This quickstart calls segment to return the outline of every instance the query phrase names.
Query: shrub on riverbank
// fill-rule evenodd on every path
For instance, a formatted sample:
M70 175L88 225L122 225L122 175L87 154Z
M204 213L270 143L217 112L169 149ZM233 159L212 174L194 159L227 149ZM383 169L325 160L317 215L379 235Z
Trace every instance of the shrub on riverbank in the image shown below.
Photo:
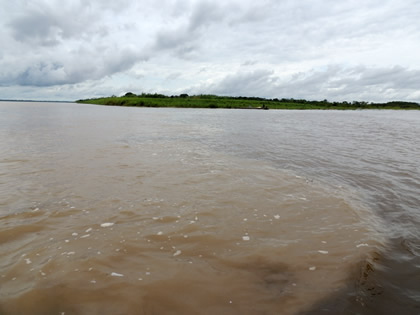
M419 103L409 102L394 101L386 103L348 102L330 102L326 100L318 101L310 101L302 99L297 100L293 99L268 99L256 97L234 97L210 95L198 95L190 96L187 94L182 94L178 96L168 96L161 94L145 94L137 95L131 92L127 92L124 96L119 97L113 96L109 97L78 100L77 103L82 103L117 106L144 107L169 107L192 108L221 108L264 109L361 109L420 109Z

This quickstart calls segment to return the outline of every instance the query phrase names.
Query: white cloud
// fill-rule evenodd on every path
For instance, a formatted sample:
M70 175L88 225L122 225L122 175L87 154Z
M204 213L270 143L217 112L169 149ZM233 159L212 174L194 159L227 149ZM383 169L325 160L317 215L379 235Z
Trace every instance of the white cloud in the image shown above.
M236 95L275 98L289 98L315 100L328 99L334 101L359 101L366 100L380 102L403 99L413 101L418 100L418 82L420 82L420 70L410 70L401 67L385 68L367 68L363 66L347 68L339 66L331 66L324 69L313 69L309 71L290 74L283 74L265 70L247 71L241 70L234 74L229 74L218 82L198 85L191 88L190 93L202 93L206 92L222 95Z
M377 0L357 1L313 0L293 1L281 0L247 1L232 0L221 2L202 0L167 0L159 1L145 0L137 2L125 0L79 0L64 2L56 0L14 1L1 0L0 20L2 49L0 53L0 98L36 98L75 99L102 94L118 94L130 90L144 90L175 94L180 92L215 93L234 95L253 95L265 97L285 97L342 100L364 99L368 101L386 98L419 101L416 89L419 84L420 61L416 53L420 50L420 5L417 1Z

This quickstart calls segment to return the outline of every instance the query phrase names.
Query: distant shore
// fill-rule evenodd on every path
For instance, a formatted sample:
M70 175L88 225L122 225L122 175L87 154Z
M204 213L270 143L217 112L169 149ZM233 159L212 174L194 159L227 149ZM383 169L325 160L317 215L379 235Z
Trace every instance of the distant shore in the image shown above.
M39 100L21 99L0 99L0 102L22 102L39 103L74 103L74 101L53 100Z
M392 109L396 110L407 109L415 109L420 110L420 104L412 102L395 101L384 103L350 102L330 102L326 100L320 101L310 101L302 99L270 99L255 97L233 97L210 95L196 95L190 96L186 94L182 94L178 96L168 96L160 94L145 94L137 95L130 92L121 97L116 96L78 100L77 103L81 103L114 106L143 107L166 107L189 108L220 108L243 109L288 109L311 110L315 109L324 110L329 110L333 109L340 110L373 109Z

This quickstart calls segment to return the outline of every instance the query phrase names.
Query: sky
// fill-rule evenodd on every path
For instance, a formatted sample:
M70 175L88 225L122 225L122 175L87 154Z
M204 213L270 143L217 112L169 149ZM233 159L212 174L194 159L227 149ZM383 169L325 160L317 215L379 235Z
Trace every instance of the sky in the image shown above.
M197 0L73 0L69 1L49 0L0 0L0 99L68 100L133 93L162 93L167 95L190 94L211 94L235 96L253 96L269 98L289 98L314 100L382 102L396 100L420 102L420 2L416 0L234 0L217 1Z

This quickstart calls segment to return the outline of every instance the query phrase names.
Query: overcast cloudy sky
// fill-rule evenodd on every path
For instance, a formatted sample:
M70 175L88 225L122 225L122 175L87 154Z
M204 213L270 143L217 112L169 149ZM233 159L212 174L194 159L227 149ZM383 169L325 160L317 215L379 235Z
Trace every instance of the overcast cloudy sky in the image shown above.
M237 0L214 1L194 0L66 0L0 0L0 99L74 100L89 97L119 95L129 91L136 93L156 92L170 95L184 93L194 94L207 93L223 95L314 99L384 101L395 100L420 101L420 2L416 0Z

